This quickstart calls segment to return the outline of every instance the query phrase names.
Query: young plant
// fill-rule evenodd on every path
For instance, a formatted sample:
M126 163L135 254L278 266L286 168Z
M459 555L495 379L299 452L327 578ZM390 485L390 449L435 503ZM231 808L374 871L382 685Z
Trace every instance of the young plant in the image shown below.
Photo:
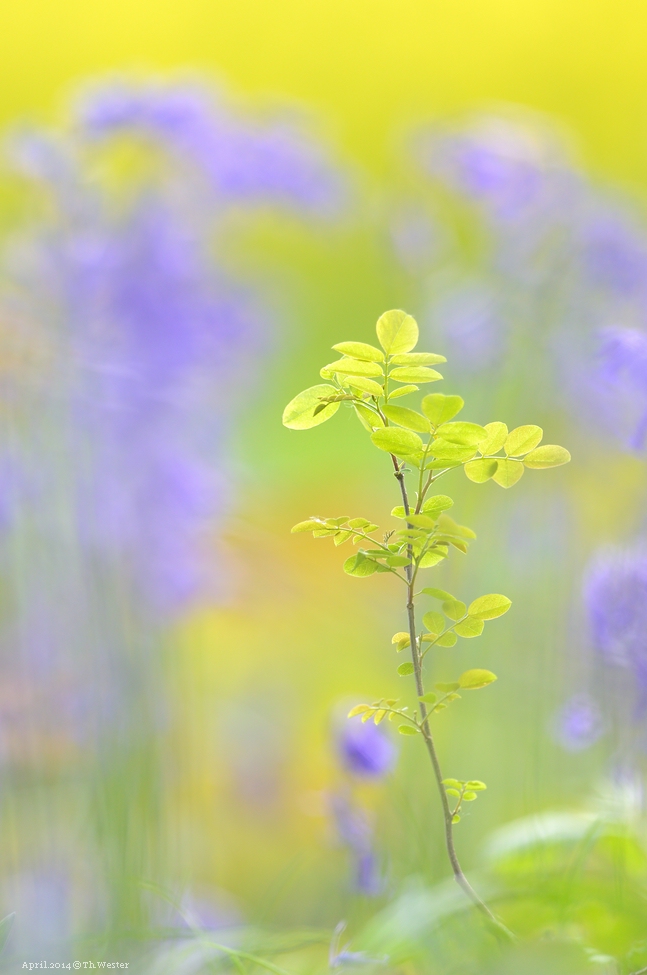
M486 623L506 613L512 602L501 594L488 594L475 599L469 606L445 590L422 584L422 574L448 558L451 547L465 553L475 532L455 522L447 513L454 503L447 495L430 493L440 477L461 466L469 480L479 484L491 479L503 488L511 488L527 470L559 466L571 460L567 449L553 445L539 446L544 432L536 425L524 425L509 431L503 422L480 424L454 420L465 404L461 396L432 393L423 397L420 412L398 404L400 398L418 391L420 385L443 379L433 366L447 360L441 355L413 351L420 335L416 321L402 310L391 310L380 316L376 328L380 348L361 342L342 342L332 347L342 356L320 370L324 382L299 393L284 410L283 425L294 430L307 430L329 420L343 404L353 409L375 446L389 455L402 502L390 512L402 525L376 539L377 525L362 517L313 517L294 526L292 532L311 532L315 538L330 537L336 546L350 541L358 550L344 561L344 571L355 578L390 572L405 587L408 630L392 636L397 653L408 649L412 659L398 666L398 675L414 677L418 705L413 713L390 698L356 706L348 716L361 715L361 721L401 720L400 734L421 737L428 753L442 804L447 852L456 881L498 931L510 934L470 885L461 868L454 845L453 829L460 820L463 803L474 801L486 785L479 780L463 781L443 777L430 720L461 697L458 692L482 689L497 679L487 669L469 669L450 683L435 683L433 691L425 690L424 672L434 646L452 647L459 638L479 637ZM420 627L416 618L416 599L433 600L432 607L424 610ZM414 490L408 486L407 476L414 481Z

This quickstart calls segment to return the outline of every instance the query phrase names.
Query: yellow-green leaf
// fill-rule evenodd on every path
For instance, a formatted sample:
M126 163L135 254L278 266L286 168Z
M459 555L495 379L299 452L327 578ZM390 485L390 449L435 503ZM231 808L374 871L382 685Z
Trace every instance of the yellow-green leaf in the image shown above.
M540 469L560 466L569 462L571 458L569 451L565 448L557 445L543 445L530 452L524 459L524 463L526 467L534 469Z
M353 708L349 711L347 717L351 718L358 715L370 710L369 706L365 704L359 704Z
M523 462L505 458L497 461L497 468L491 478L503 488L510 488L521 478L524 472L524 466Z
M439 438L433 441L430 452L436 459L460 462L471 459L476 453L477 448L474 446L451 443Z
M447 617L453 621L459 620L466 615L467 609L465 603L459 600L454 599L445 601L442 605L443 611Z
M385 360L384 353L379 349L367 343L350 341L351 342L342 342L335 345L331 348L344 355L357 359L381 363Z
M364 558L360 558L360 553L351 556L344 562L343 567L344 571L351 576L360 577L367 577L373 574L377 571L377 563L369 559Z
M406 353L393 356L391 360L391 365L431 365L446 362L446 357L438 354L426 353L419 352L417 353Z
M483 632L484 626L483 620L468 616L466 619L458 623L454 627L454 632L459 636L466 638L473 638L479 636Z
M413 384L409 384L395 389L389 393L389 398L390 400L401 397L410 393L417 391L419 387Z
M497 468L497 459L480 458L469 461L464 465L464 471L467 477L475 483L484 483L492 478Z
M344 357L324 367L325 369L342 375L355 376L374 377L383 375L382 367L377 363L364 360L355 359L351 357Z
M442 634L445 629L445 623L444 618L441 613L434 611L430 611L424 614L422 621L426 629L432 633L438 635Z
M424 383L437 381L443 378L442 374L433 369L423 366L410 366L408 367L398 367L392 370L389 374L390 378L396 381L404 383Z
M383 427L383 422L380 416L362 404L354 403L353 405L358 418L362 424L369 433L372 433L375 429Z
M461 421L442 423L436 430L436 436L447 442L459 445L475 446L487 437L487 432L484 427L477 424Z
M471 603L468 610L470 616L480 620L489 620L497 618L505 614L511 608L511 600L507 597L501 594L488 594L478 598Z
M392 638L392 642L396 647L398 653L410 646L410 637L409 633L402 631L398 631Z
M498 421L486 424L484 428L487 432L487 438L479 443L479 449L482 454L495 454L502 448L508 435L508 429L505 423Z
M371 379L360 376L353 376L348 378L347 385L354 389L369 393L373 396L379 397L383 395L383 387L378 383Z
M388 419L402 427L412 430L425 433L429 433L430 429L429 421L425 417L413 410L408 408L396 406L387 405L383 407L383 413Z
M401 676L408 676L414 673L414 666L412 662L405 662L397 667L397 673Z
M521 456L530 452L540 443L543 436L543 430L539 426L533 425L523 425L512 430L507 437L503 445L506 455Z
M401 456L406 456L423 450L423 444L421 438L413 432L405 429L389 427L374 431L371 436L373 443L382 450Z
M401 310L391 310L384 313L378 320L376 326L376 332L381 346L388 355L396 355L408 352L417 344L419 336L418 326L414 318Z
M410 736L418 734L418 730L411 725L401 725L398 727L398 731L400 734Z
M308 532L320 529L324 526L323 520L310 519L305 521L298 523L292 527L291 532L292 533Z
M496 675L488 670L478 669L472 669L463 673L460 677L458 682L461 689L480 689L485 687L497 680Z
M283 425L290 429L299 430L309 429L323 423L335 414L341 404L337 402L328 404L319 412L315 416L314 412L324 398L339 393L337 388L328 384L318 384L303 391L293 398L285 408L282 419Z
M448 631L440 636L436 642L436 645L447 648L452 647L457 643L457 637L453 631Z
M429 394L423 398L421 406L422 411L434 426L438 426L447 422L457 415L464 406L464 401L459 395L447 395L440 393Z
M447 558L447 550L439 547L434 547L426 552L422 557L418 563L420 568L432 567Z

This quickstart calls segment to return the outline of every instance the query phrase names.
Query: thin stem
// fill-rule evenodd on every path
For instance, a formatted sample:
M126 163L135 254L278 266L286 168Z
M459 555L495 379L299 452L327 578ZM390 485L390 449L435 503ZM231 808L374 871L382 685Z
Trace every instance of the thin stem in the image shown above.
M462 870L454 845L452 815L443 782L443 777L433 737L429 726L427 709L424 701L420 700L420 726L432 766L443 810L446 848L455 880L479 910L495 928L497 932L509 939L514 939L514 935L499 921L472 887ZM407 611L412 658L417 693L419 700L425 693L422 669L422 659L418 646L416 632L414 598L414 576L412 564L404 568L408 580L407 599ZM391 455L396 477L400 486L405 515L409 515L410 511L409 502L403 473L395 456Z

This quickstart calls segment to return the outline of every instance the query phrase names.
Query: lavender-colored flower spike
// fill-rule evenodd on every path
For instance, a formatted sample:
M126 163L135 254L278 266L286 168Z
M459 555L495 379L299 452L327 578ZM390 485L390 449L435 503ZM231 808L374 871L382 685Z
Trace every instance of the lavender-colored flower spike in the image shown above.
M599 707L593 699L584 694L577 694L570 698L561 709L557 717L555 730L556 738L567 751L576 752L582 751L594 744L598 741L604 732L603 722Z
M378 859L373 846L373 831L365 811L353 803L348 792L331 796L330 805L339 838L351 853L354 867L354 877L353 886L358 892L370 897L378 896L384 891L385 881L380 871Z
M593 645L606 663L631 670L636 680L643 688L647 687L647 553L641 550L626 551L610 550L600 554L590 567L585 579L584 594Z
M263 125L241 120L195 85L139 85L113 84L98 89L84 99L79 108L79 120L83 133L95 139L105 138L120 132L132 132L155 139L203 168L216 192L225 199L256 199L265 197L278 203L321 214L338 212L344 197L342 180L322 150L321 144L306 136L293 124L278 119Z
M602 394L607 397L615 420L622 422L628 432L627 443L632 450L644 450L647 438L647 332L636 328L618 327L608 327L600 330L599 377L602 383Z
M337 747L340 758L345 768L355 776L367 778L379 778L389 773L394 767L397 760L397 749L391 740L382 729L371 722L363 722L358 718L346 720L340 730L337 740Z

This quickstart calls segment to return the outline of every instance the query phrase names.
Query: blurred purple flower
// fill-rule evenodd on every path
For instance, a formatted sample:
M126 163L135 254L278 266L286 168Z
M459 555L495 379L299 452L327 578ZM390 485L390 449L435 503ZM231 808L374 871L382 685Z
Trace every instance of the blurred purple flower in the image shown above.
M331 795L330 806L339 838L352 854L354 865L354 888L366 896L379 896L385 889L385 880L380 871L378 860L373 847L373 831L365 811L352 803L348 793Z
M604 732L602 717L597 703L586 694L576 694L567 701L558 714L555 731L557 739L567 751L576 752L584 750L597 742Z
M582 253L584 271L590 283L597 287L605 287L615 292L621 297L627 297L644 289L647 284L647 236L644 230L633 223L620 208L605 207L594 210L591 215L586 217L579 232L579 243Z
M630 431L628 442L629 447L635 450L642 450L646 447L647 429L647 332L633 328L619 327L608 327L600 331L599 374L603 384L603 392L611 399L615 414L620 414L621 419L625 419Z
M605 663L629 669L642 689L647 688L647 554L641 550L609 550L599 554L590 567L586 575L584 585L584 595L593 645Z
M474 373L494 366L504 352L508 329L493 289L483 282L468 282L462 286L439 297L431 311L430 317L448 355L460 362L462 368Z
M343 195L341 179L322 150L321 144L307 137L293 124L277 119L263 125L241 120L196 85L138 85L115 84L98 89L80 104L79 119L84 135L94 139L102 139L124 131L155 139L189 159L203 169L215 191L226 199L238 199L263 197L318 213L338 212Z
M355 719L346 720L338 732L337 743L338 754L345 768L355 776L367 778L379 778L389 773L394 767L397 760L397 749L385 731L371 722L361 722L359 716Z

